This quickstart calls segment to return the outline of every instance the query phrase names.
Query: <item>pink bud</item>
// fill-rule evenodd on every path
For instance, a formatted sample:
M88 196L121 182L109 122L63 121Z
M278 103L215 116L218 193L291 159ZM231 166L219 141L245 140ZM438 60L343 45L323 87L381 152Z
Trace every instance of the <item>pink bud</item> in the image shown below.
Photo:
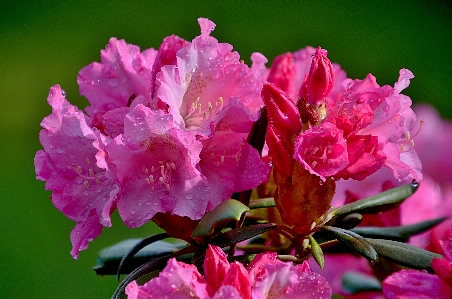
M270 124L267 129L266 140L269 150L269 155L272 159L274 167L278 173L287 178L291 176L292 171L293 157L292 159L293 151L293 145L285 138L282 135L277 128Z
M222 285L230 285L234 287L240 294L242 299L251 299L251 287L250 282L248 276L248 272L242 264L237 262L230 263L230 269Z
M262 91L262 97L268 111L268 116L269 122L273 124L280 131L284 133L286 132L290 132L296 135L301 131L302 126L299 113L297 108L291 99L289 95L284 92L271 83L264 83Z
M216 246L208 245L208 249L207 249L203 267L206 280L208 284L208 291L210 295L213 295L220 287L222 285L227 273L230 268L229 263L222 249Z
M271 67L268 77L268 82L275 84L278 88L287 93L290 94L292 93L293 85L296 75L296 69L294 65L294 59L292 53L289 52L278 56L275 59Z
M333 87L334 83L334 73L332 65L330 61L327 57L327 51L318 47L314 55L311 65L309 73L306 77L304 82L299 92L299 96L307 99L309 103L317 106L322 104L327 96L331 91Z

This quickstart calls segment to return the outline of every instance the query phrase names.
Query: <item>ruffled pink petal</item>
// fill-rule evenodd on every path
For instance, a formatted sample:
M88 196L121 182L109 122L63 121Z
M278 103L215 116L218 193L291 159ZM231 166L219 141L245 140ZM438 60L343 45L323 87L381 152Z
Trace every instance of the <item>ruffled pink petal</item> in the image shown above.
M246 140L253 121L257 119L257 115L249 113L247 109L238 101L232 100L226 108L220 111L215 119L213 136L203 141L203 148L200 155L200 167L203 174L209 182L210 200L213 208L231 196L233 192L237 192L253 188L257 186L267 178L270 168L269 164L263 161L256 150L247 143Z
M52 191L52 203L69 218L78 222L71 235L73 246L72 254L75 259L79 250L85 249L88 242L99 234L102 226L111 226L110 215L115 207L115 203L118 191L117 185L105 176L105 170L100 168L96 164L96 155L98 150L93 143L100 143L95 132L87 125L85 115L75 107L69 104L64 97L64 93L59 86L55 85L50 91L48 101L52 108L52 114L45 118L41 124L45 129L40 132L40 140L45 150L38 152L35 159L37 178L46 181L46 189Z
M299 298L317 298L322 299L331 298L332 292L330 287L324 278L317 274L310 271L307 266L302 265L294 266L290 263L284 263L280 261L276 261L275 263L266 265L265 268L266 274L263 280L256 283L253 289L253 293L252 298L276 298L280 299Z
M118 203L118 210L125 223L130 227L137 227L143 225L158 212L169 212L181 216L187 216L193 219L200 219L205 212L208 204L208 189L206 180L195 167L199 160L199 154L201 146L193 132L180 130L174 127L171 115L167 114L160 110L154 111L142 105L138 105L126 116L124 128L125 133L115 138L113 142L107 145L110 162L116 166L112 169L121 187L122 198Z
M213 299L243 299L243 298L237 290L232 286L228 285L224 285L218 290L212 298Z
M85 109L92 117L100 112L105 112L113 109L127 106L130 100L139 95L147 95L151 84L151 72L155 57L157 52L152 48L141 52L138 46L128 44L123 40L118 40L115 38L111 38L105 50L101 50L101 63L95 62L83 68L79 73L77 79L80 89L80 94L86 97L91 105Z
M176 55L179 50L191 44L187 41L174 35L172 35L165 38L159 48L152 68L151 85L150 93L151 97L154 97L155 92L159 85L160 81L156 80L157 79L157 75L161 70L162 67L166 65L177 65L177 59ZM159 105L156 102L155 105Z
M440 295L439 290L440 282L437 276L420 271L414 270L402 270L395 273L385 279L382 284L383 292L387 299L409 299L413 298L428 299L446 299Z
M189 299L200 299L209 298L206 289L206 282L195 266L177 262L176 259L169 259L167 266L158 274L160 275L141 286L137 285L135 281L128 284L126 288L126 293L129 298L143 299L148 298Z
M90 214L89 214L87 219L83 222L78 222L74 228L71 232L70 237L73 247L71 251L71 255L76 259L78 256L79 251L85 250L88 246L88 242L92 241L94 239L99 236L103 229L103 225L99 223L99 217L96 215L95 210L91 210Z
M232 52L231 44L219 43L210 33L214 27L213 23L206 19L199 19L202 32L200 36L196 37L190 45L180 49L177 53L177 65L164 65L157 77L160 85L156 92L158 98L169 105L169 111L178 125L191 129L198 129L207 121L213 120L215 113L223 107L228 105L231 98L236 98L252 111L257 111L263 105L260 96L260 90L262 86L262 78L256 78L255 73L262 73L263 56L253 55L256 65L251 69L241 62L237 52Z

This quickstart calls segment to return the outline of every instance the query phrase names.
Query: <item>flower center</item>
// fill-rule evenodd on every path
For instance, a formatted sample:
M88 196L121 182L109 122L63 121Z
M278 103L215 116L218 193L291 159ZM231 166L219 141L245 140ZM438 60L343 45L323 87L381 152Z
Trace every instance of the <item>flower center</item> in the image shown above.
M155 192L156 186L157 188L159 184L165 186L167 190L171 190L171 171L176 169L175 163L171 161L165 160L167 161L159 161L159 165L157 167L153 165L150 169L144 165L140 168L145 175L144 181L150 188L152 192Z
M191 105L190 109L184 117L185 125L187 129L193 129L201 127L206 120L210 120L214 118L217 112L223 108L223 98L219 97L213 105L210 101L204 107L200 102L200 98L199 95Z

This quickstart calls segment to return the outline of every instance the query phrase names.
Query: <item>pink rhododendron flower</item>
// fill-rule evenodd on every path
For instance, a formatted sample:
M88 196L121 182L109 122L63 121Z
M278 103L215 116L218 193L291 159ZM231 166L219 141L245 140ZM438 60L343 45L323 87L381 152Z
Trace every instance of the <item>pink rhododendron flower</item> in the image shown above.
M332 163L330 168L324 163L322 172L317 174L324 179L326 175L336 178L362 180L376 171L384 165L392 170L395 177L400 180L423 179L420 172L421 166L418 156L414 150L412 137L416 126L416 117L411 108L411 99L399 93L409 85L409 80L414 77L412 73L405 69L401 69L399 79L394 88L387 86L380 87L373 76L369 74L364 80L355 80L347 79L344 71L337 65L331 64L326 56L325 50L308 47L293 54L287 53L276 58L269 72L268 80L281 90L290 93L289 97L297 105L303 125L316 127L327 122L334 124L342 133L346 147L347 163ZM299 155L299 162L312 171L318 164L317 159L313 166ZM326 102L326 109L320 105ZM326 139L318 143L328 143ZM303 152L305 148L294 151ZM298 95L295 90L300 90Z
M176 36L166 37L158 51L151 49L141 51L138 47L113 38L101 53L101 63L94 62L81 70L77 79L81 94L88 98L87 116L64 100L54 99L57 93L53 87L49 101L55 111L43 121L41 141L45 150L37 153L35 161L38 178L46 181L46 188L52 191L54 204L70 218L78 223L71 236L74 248L72 254L76 257L79 250L86 248L88 242L100 234L102 226L111 226L109 215L117 207L121 217L129 227L141 226L159 212L199 219L207 212L231 197L232 193L254 188L268 177L269 164L263 162L257 151L246 142L251 126L259 117L259 110L263 104L260 95L263 80L266 74L266 57L257 53L252 55L253 64L251 68L241 62L238 52L233 52L230 44L220 43L210 35L216 24L200 17L201 34L190 43ZM55 153L55 147L63 153ZM82 189L75 188L79 183Z
M237 262L229 263L220 248L209 245L204 263L205 278L198 272L195 266L178 262L174 259L170 259L164 270L155 278L140 287L134 280L125 288L128 298L181 298L225 298L254 299L277 298L283 299L294 298L331 298L331 288L320 275L312 272L306 262L296 266L289 262L285 263L277 260L275 253L264 253L257 255L251 263L245 268L242 264Z
M40 133L40 139L45 151L39 150L35 157L35 163L37 178L46 182L46 189L52 191L52 203L69 218L77 223L71 234L71 239L73 247L71 253L73 257L77 258L79 250L86 249L88 242L100 234L103 226L111 226L110 216L115 207L119 189L116 183L105 175L105 170L100 168L96 164L96 155L98 150L94 144L103 142L96 131L87 124L88 119L80 110L69 104L65 98L65 92L61 90L60 86L56 85L51 88L47 103L52 106L52 114L43 119L41 125L44 129Z
M181 216L189 216L193 217L206 210L208 201L192 200L199 198L208 198L208 183L196 167L201 149L201 143L196 140L193 132L178 130L173 125L171 115L160 110L154 111L149 108L139 104L125 117L124 134L118 136L106 147L109 157L109 161L115 166L114 173L121 188L121 197L118 201L118 211L127 226L136 227L143 225L158 212L170 211Z

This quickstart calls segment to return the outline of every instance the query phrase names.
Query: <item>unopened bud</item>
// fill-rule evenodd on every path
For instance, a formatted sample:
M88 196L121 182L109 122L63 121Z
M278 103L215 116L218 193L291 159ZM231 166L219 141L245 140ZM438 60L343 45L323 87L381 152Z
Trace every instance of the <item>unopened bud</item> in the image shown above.
M269 155L272 159L272 162L276 171L284 177L289 178L292 172L292 166L294 159L292 158L293 154L293 145L278 131L279 130L270 124L267 129L266 140L269 150Z
M273 124L279 131L283 132L290 132L296 135L300 133L302 126L299 113L297 108L291 99L290 96L281 90L273 84L269 83L264 83L262 91L262 97L265 104L267 108L269 122Z
M298 95L307 99L309 103L313 105L318 106L322 104L327 96L331 91L334 85L334 73L332 65L330 61L327 57L327 51L318 47L314 55L311 65L309 73L308 73Z

